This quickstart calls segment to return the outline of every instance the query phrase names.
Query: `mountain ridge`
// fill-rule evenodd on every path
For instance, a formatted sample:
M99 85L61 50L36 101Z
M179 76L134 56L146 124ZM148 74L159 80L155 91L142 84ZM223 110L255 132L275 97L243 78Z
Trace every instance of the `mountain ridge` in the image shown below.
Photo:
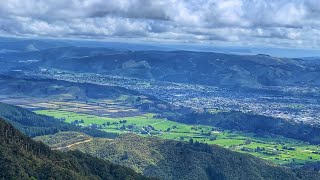
M206 85L232 87L253 87L258 88L264 86L290 86L302 84L316 85L320 85L319 74L320 65L310 65L302 59L279 58L261 54L255 55L239 55L208 52L178 51L131 51L104 49L77 47L70 47L68 48L57 48L34 52L24 52L23 56L13 53L4 54L3 58L10 62L22 57L26 60L29 59L36 59L39 61L29 64L19 64L19 67L27 68L46 67L77 72L86 72L125 76L146 79L184 83L201 84Z

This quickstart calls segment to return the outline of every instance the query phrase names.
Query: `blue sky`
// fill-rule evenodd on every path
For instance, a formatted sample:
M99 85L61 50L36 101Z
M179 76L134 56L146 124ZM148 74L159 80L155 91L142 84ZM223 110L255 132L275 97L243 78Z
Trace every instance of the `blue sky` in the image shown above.
M40 37L92 39L113 39L135 41L192 44L200 44L224 46L272 47L314 49L320 49L320 0L45 0L0 0L0 35L5 36L32 37Z

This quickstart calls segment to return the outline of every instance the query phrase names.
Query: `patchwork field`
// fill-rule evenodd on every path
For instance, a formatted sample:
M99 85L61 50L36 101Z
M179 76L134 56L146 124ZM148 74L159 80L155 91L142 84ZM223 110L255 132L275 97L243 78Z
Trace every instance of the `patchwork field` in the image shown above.
M31 110L44 110L48 109L59 110L78 113L90 114L99 116L120 117L132 116L136 116L142 113L137 109L132 106L128 105L128 99L134 97L122 96L118 97L120 98L114 99L92 99L85 101L55 100L57 101L40 98L18 97L13 98L9 97L0 97L0 102L6 103L19 106Z
M277 136L275 137L258 137L253 134L238 132L224 131L214 127L208 126L183 124L163 119L154 118L154 114L150 113L146 113L135 116L118 118L105 117L70 111L68 109L52 110L42 110L34 111L37 113L55 117L70 123L77 124L83 126L88 126L110 132L121 133L126 133L130 132L142 135L143 136L157 136L161 138L185 141L189 141L191 138L195 141L222 146L239 152L248 153L279 164L288 165L300 165L309 162L320 161L320 146L313 145L303 142Z
M199 125L191 125L179 123L165 119L154 118L156 114L148 113L136 108L134 103L138 97L136 96L121 95L117 98L111 99L88 99L85 101L76 100L33 98L21 96L17 97L0 96L0 101L3 102L20 106L28 109L40 114L48 115L62 120L66 122L89 127L119 134L131 132L143 136L157 136L161 138L185 141L192 139L199 142L218 145L239 152L251 154L276 163L286 165L299 165L308 162L320 161L320 146L313 145L303 142L285 138L279 136L269 137L258 137L253 134L238 132L225 131L215 127ZM149 103L147 97L139 96L139 103ZM216 110L210 110L213 114Z

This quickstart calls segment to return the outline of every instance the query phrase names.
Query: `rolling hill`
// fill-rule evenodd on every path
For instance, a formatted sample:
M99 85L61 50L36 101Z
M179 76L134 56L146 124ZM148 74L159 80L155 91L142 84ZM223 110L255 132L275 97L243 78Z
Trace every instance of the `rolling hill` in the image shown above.
M109 162L101 160L79 152L77 151L65 153L61 153L56 151L51 151L49 147L40 142L36 142L22 134L11 125L0 118L0 178L3 179L91 179L136 179L148 179L136 173L132 170L127 168L112 164Z
M165 180L182 179L190 180L199 179L219 179L245 179L249 180L266 179L316 179L320 177L318 173L298 170L294 171L289 169L274 165L268 162L261 160L250 155L235 152L216 146L210 146L196 142L190 141L189 143L166 140L155 138L150 138L142 137L132 134L124 134L117 138L112 140L108 139L84 137L80 134L69 132L71 133L60 133L55 135L45 136L35 138L36 140L45 142L54 148L62 147L59 150L79 150L90 154L99 158L108 160L115 163L129 167L148 176L155 176ZM89 141L80 140L79 138L90 139ZM80 141L79 144L74 142Z
M16 78L5 76L0 76L0 94L8 96L20 96L39 97L49 99L72 99L85 100L90 98L94 99L101 98L111 98L118 97L121 95L139 95L138 92L119 87L105 86L101 86L92 84L78 83L73 83L65 81L61 81L48 79L41 80L33 79L26 79Z

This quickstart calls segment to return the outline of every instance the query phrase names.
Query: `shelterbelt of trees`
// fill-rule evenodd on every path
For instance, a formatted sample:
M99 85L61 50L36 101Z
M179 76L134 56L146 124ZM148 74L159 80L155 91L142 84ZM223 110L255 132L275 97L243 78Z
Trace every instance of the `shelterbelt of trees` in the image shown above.
M302 123L291 122L283 119L270 117L261 115L257 115L235 111L227 112L211 113L207 112L201 113L196 113L196 112L183 115L173 116L167 118L180 122L190 124L198 124L209 125L221 128L227 130L234 130L247 132L254 133L261 136L270 135L274 134L283 136L289 138L300 140L314 144L320 144L320 127Z

